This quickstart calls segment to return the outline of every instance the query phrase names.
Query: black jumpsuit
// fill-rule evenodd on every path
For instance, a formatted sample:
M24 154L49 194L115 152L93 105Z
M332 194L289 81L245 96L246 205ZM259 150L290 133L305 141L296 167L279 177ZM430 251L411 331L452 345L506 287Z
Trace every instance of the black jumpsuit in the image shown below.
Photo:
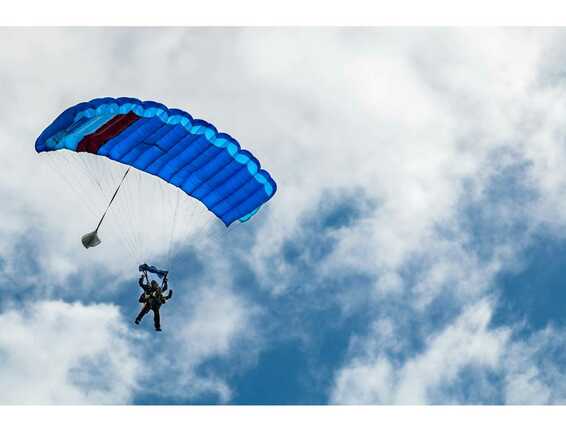
M152 309L154 316L154 325L156 330L161 330L160 325L160 315L159 310L162 304L167 303L165 302L173 296L171 290L167 296L163 296L163 293L168 290L166 279L163 283L163 288L161 292L153 290L150 284L143 284L143 275L139 280L139 285L144 291L144 293L140 295L139 302L145 304L134 321L139 324L142 318Z

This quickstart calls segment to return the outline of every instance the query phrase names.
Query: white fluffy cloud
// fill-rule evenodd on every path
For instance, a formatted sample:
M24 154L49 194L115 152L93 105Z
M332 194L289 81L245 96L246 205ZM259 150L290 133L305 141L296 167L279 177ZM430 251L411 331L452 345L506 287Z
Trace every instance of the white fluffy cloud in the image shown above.
M184 313L177 315L169 326L173 335L168 343L170 348L164 358L171 369L165 380L167 392L185 398L190 398L207 393L215 395L222 402L229 401L234 394L227 380L230 372L237 371L237 365L226 369L224 375L210 372L199 373L195 370L204 362L216 359L225 359L231 363L240 364L252 361L257 353L255 345L258 341L259 335L257 331L259 308L226 288L206 286L196 290L192 287L191 294L180 307Z
M507 404L564 404L566 400L566 370L564 366L564 355L566 351L565 329L549 326L544 329L533 334L527 339L516 341L508 347L502 367L505 371L504 399Z
M494 369L499 366L503 351L509 337L509 330L489 330L488 326L491 315L491 307L486 301L469 308L453 323L448 326L438 334L428 338L424 351L400 364L389 360L384 353L370 353L359 359L355 359L338 373L332 397L333 401L339 403L349 403L422 404L433 402L431 396L437 389L454 381L463 369L471 367ZM379 339L379 335L373 335L369 338ZM374 349L383 349L378 343ZM386 338L392 338L390 333Z
M359 32L351 29L326 33L308 29L290 33L275 29L260 37L253 30L244 34L248 49L244 51L252 72L259 81L273 90L251 98L277 100L263 116L285 139L286 145L274 144L267 153L277 155L271 162L282 186L272 204L273 214L270 224L263 228L262 243L254 248L254 263L261 276L262 257L270 254L292 229L301 212L319 200L324 200L325 188L362 187L377 203L375 214L357 227L345 232L332 264L350 262L382 274L377 289L386 292L399 289L399 270L417 255L426 256L434 267L448 269L444 262L452 260L454 248L474 268L474 257L459 245L448 248L437 247L447 242L437 228L447 224L456 229L458 237L466 237L465 229L458 227L461 202L479 197L499 167L496 155L506 152L520 140L524 120L531 112L530 90L533 86L542 37L529 31L396 30ZM260 135L268 144L273 142L271 129L261 132L255 128L246 134ZM275 123L271 118L286 119ZM266 280L273 279L267 271Z
M137 388L139 379L143 372L143 365L134 354L134 345L142 343L128 331L122 321L118 310L115 306L103 304L94 305L70 304L60 301L46 301L31 304L22 309L4 311L0 316L0 326L2 330L0 337L0 401L4 404L121 404L130 402Z
M566 399L566 388L564 384L566 373L563 360L566 343L563 330L551 326L532 334L528 339L514 338L510 327L490 328L489 323L492 315L493 303L482 301L464 311L455 321L427 339L424 350L405 360L399 361L391 356L391 346L396 340L394 329L385 322L377 323L367 340L359 342L364 353L355 355L337 374L331 397L332 402L343 404L439 404L477 402L502 402L508 404L563 404ZM465 373L471 371L475 373L467 379L471 383L459 389L456 385L464 378ZM489 374L500 379L501 387L485 377Z

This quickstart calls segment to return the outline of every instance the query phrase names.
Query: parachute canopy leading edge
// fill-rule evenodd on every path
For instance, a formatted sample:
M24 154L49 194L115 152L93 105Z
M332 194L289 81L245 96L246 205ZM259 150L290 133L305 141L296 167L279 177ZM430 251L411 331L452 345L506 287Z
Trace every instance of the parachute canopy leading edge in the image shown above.
M65 149L77 152L85 152L106 157L156 176L176 186L189 195L199 200L227 226L237 220L243 222L251 218L275 193L278 186L267 171L261 169L259 161L249 152L242 149L237 141L227 134L218 132L214 126L202 120L193 119L190 114L178 109L170 109L159 103L128 98L99 98L70 107L58 116L39 136L35 146L37 152L54 151Z

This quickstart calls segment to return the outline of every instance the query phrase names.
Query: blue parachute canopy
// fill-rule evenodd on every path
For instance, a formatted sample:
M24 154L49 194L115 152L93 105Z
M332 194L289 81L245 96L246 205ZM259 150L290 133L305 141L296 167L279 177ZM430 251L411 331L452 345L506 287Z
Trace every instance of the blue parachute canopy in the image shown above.
M214 126L202 120L193 119L189 113L176 109L170 109L160 103L123 97L119 98L102 98L80 103L64 111L39 135L35 146L37 152L68 150L78 152L87 152L114 160L160 178L199 200L227 226L237 220L243 222L249 219L275 194L277 187L269 173L261 168L259 161L249 152L242 149L237 141L227 134L218 132Z

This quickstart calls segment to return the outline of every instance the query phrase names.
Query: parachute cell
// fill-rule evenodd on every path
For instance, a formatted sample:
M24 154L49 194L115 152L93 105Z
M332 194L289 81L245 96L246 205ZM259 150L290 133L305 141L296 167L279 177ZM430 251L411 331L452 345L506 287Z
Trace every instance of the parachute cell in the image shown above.
M242 149L236 140L227 134L218 132L214 126L202 120L193 119L188 113L177 109L170 109L159 103L128 98L100 98L68 108L45 129L36 141L36 152L66 150L103 156L156 176L177 187L187 194L199 200L227 226L238 220L242 222L249 220L276 192L276 184L268 172L262 169L258 160L249 152Z

